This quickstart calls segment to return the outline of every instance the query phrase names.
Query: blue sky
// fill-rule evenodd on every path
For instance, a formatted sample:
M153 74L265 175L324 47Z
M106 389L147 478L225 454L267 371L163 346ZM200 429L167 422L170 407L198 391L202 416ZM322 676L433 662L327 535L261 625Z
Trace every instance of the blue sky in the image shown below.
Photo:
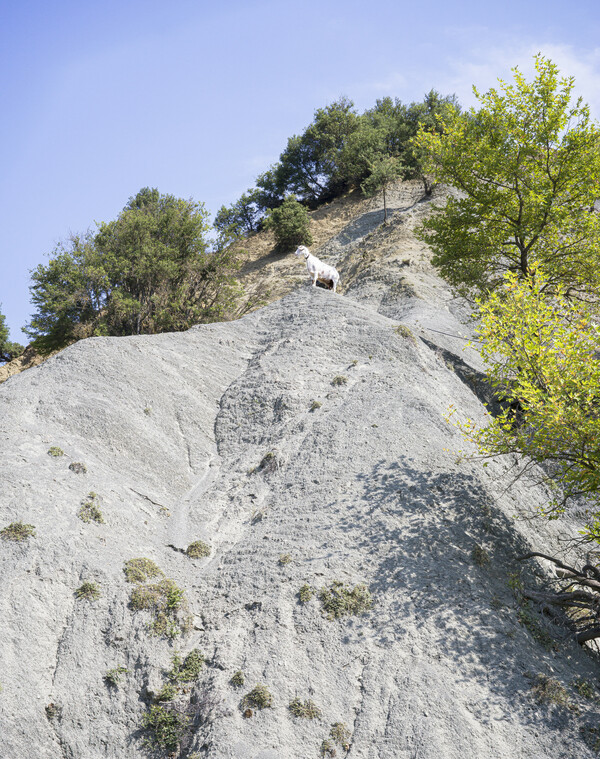
M533 53L540 51L555 60L563 74L576 76L576 88L600 118L600 11L593 1L507 0L503 3L384 0L305 0L296 3L285 0L223 0L220 4L187 0L56 0L51 3L41 0L0 1L0 75L3 117L0 121L0 303L14 341L27 342L19 330L30 319L29 270L44 262L60 239L114 218L132 195L146 185L164 192L204 202L211 213L236 200L279 155L288 137L305 129L317 109L346 94L361 112L386 94L410 103L433 87L444 94L456 93L462 105L473 105L472 84L485 91L517 65L529 72Z

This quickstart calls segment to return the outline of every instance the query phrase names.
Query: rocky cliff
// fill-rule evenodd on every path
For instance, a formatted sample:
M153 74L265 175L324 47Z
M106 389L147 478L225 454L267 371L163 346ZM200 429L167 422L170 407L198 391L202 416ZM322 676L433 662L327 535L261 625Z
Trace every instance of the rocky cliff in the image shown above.
M523 569L514 558L529 549L560 551L560 534L577 529L574 519L550 523L515 518L547 497L533 479L522 478L511 487L513 462L493 462L486 468L458 453L466 445L443 417L451 403L466 417L482 418L485 394L478 354L466 345L468 311L429 267L427 251L412 237L413 226L428 208L412 185L398 188L391 224L381 228L377 205L361 206L329 230L316 253L339 266L344 286L341 295L308 287L299 261L272 256L261 269L272 288L283 281L288 295L236 321L196 327L183 334L84 340L0 386L0 529L5 529L0 545L0 756L4 759L124 759L147 756L234 759L304 759L333 756L366 759L595 757L599 735L594 685L599 668L592 652L575 646L568 631L550 623L538 610L518 604L517 583L546 583L550 571L538 564ZM259 288L261 266L248 264Z

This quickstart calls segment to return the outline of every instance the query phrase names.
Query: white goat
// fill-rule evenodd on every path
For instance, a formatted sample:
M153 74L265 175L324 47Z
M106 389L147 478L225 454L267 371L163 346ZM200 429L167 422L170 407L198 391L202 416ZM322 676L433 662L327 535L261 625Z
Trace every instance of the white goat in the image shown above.
M312 286L316 287L317 279L323 282L336 293L336 288L339 281L339 273L333 266L326 264L310 253L307 247L300 245L295 252L296 257L302 256L305 259L308 271L312 278Z

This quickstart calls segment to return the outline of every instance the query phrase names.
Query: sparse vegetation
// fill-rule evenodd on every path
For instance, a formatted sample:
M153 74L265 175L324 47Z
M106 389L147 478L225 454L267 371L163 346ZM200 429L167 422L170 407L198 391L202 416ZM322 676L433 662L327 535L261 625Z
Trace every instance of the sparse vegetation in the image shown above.
M0 532L0 536L3 540L15 542L22 542L30 538L35 536L35 529L33 525L23 523L19 521L20 522L14 522L3 528Z
M320 749L320 757L335 757L337 752L333 743L330 740L326 739L322 742Z
M53 457L60 457L64 455L64 452L60 447L56 446L51 446L49 450L47 451L48 455L52 456Z
M413 333L409 327L403 324L398 324L393 330L401 337L409 340L414 343L416 343L415 337Z
M331 384L334 386L341 386L347 384L348 380L348 378L342 375L338 375L333 379Z
M169 679L173 682L190 682L196 680L199 674L205 661L205 658L199 649L195 648L182 660L179 654L175 653L172 657L172 667L168 674Z
M302 702L297 696L289 703L288 708L294 716L301 718L312 720L321 718L322 713L321 711L312 700L309 699Z
M83 522L88 523L92 521L99 523L104 523L103 515L99 505L98 495L94 492L90 492L78 510L77 515Z
M323 587L318 594L324 611L329 619L333 619L351 615L359 615L369 610L372 606L373 602L372 597L366 585L360 584L351 589L345 586L344 582L334 581L329 588Z
M75 597L79 600L86 600L95 601L99 599L101 595L101 592L98 584L90 581L85 581L75 592Z
M525 627L536 641L544 648L549 651L556 648L556 643L552 637L543 626L532 611L528 602L524 600L517 614L518 621Z
M231 685L235 687L239 687L243 686L245 682L245 678L244 674L242 670L237 670L234 674L229 681Z
M262 459L258 467L258 470L263 472L270 473L274 472L278 468L278 464L276 454L273 452L268 452Z
M595 698L595 690L593 685L590 681L578 676L571 681L571 686L575 689L580 696L586 699L590 700Z
M342 747L347 752L350 748L351 732L344 723L338 722L332 725L330 732L330 736L336 744Z
M104 676L104 681L108 683L111 687L117 687L120 683L122 675L128 673L128 669L122 666L117 667L107 671Z
M130 596L130 607L135 611L147 610L152 612L154 619L150 626L151 632L156 635L172 638L187 630L189 625L189 618L186 613L187 609L187 603L184 591L172 580L167 577L159 582L149 585L136 584Z
M304 584L299 590L298 594L300 602L304 604L310 601L314 594L314 589L310 585Z
M142 557L126 560L124 570L127 582L141 584L154 577L163 575L162 571L152 560Z
M53 720L59 717L61 713L62 709L58 704L51 702L45 706L45 712L48 720Z
M189 723L189 717L185 714L180 713L177 709L157 704L151 706L149 711L144 714L142 720L143 726L149 733L149 744L155 748L161 748L171 751L177 750L179 743L185 732Z
M69 465L69 470L77 474L83 474L87 473L87 469L86 465L82 462L71 462Z
M156 695L154 699L155 703L160 703L173 700L177 696L178 692L178 688L172 683L166 683Z
M475 544L471 552L471 557L475 564L482 568L488 566L490 563L490 559L487 550L478 544Z
M257 684L253 689L242 698L241 703L241 708L244 710L248 708L263 709L271 707L273 702L273 699L271 694L265 685L261 684Z
M279 556L278 563L282 566L284 566L292 562L292 558L290 554L286 553L287 554L282 554Z
M201 540L197 540L189 545L186 550L185 554L191 558L202 558L207 557L211 554L211 550L210 546Z
M543 674L538 674L531 689L535 698L538 703L551 703L571 708L571 705L566 688L557 680Z
M310 409L310 411L314 411L322 407L322 403L316 400L312 402Z

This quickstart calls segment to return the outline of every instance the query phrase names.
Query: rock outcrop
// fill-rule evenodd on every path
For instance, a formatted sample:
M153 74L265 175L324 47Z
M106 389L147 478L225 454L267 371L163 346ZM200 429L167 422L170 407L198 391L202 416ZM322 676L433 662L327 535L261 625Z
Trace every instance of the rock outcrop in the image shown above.
M131 759L148 755L240 759L304 759L333 756L355 759L406 759L592 757L598 735L596 706L571 683L597 680L597 661L533 608L518 607L515 557L531 548L558 551L560 532L576 529L574 520L550 523L514 519L547 497L533 479L523 478L511 487L510 462L493 462L486 468L461 456L462 436L443 418L451 403L466 417L483 418L481 367L475 349L465 347L467 309L430 270L426 251L412 236L412 226L428 206L414 198L404 203L401 187L390 226L379 227L375 216L355 218L316 252L339 267L345 287L343 296L302 284L281 299L236 321L196 327L185 333L126 338L92 338L73 345L40 366L8 380L0 388L0 529L12 524L32 525L36 534L0 542L0 756L4 759ZM198 675L177 662L196 650L205 658ZM546 583L546 569L533 564L524 581ZM126 562L137 557L146 575L125 574ZM185 551L200 541L211 549L194 558ZM539 685L551 682L562 689L552 698Z

